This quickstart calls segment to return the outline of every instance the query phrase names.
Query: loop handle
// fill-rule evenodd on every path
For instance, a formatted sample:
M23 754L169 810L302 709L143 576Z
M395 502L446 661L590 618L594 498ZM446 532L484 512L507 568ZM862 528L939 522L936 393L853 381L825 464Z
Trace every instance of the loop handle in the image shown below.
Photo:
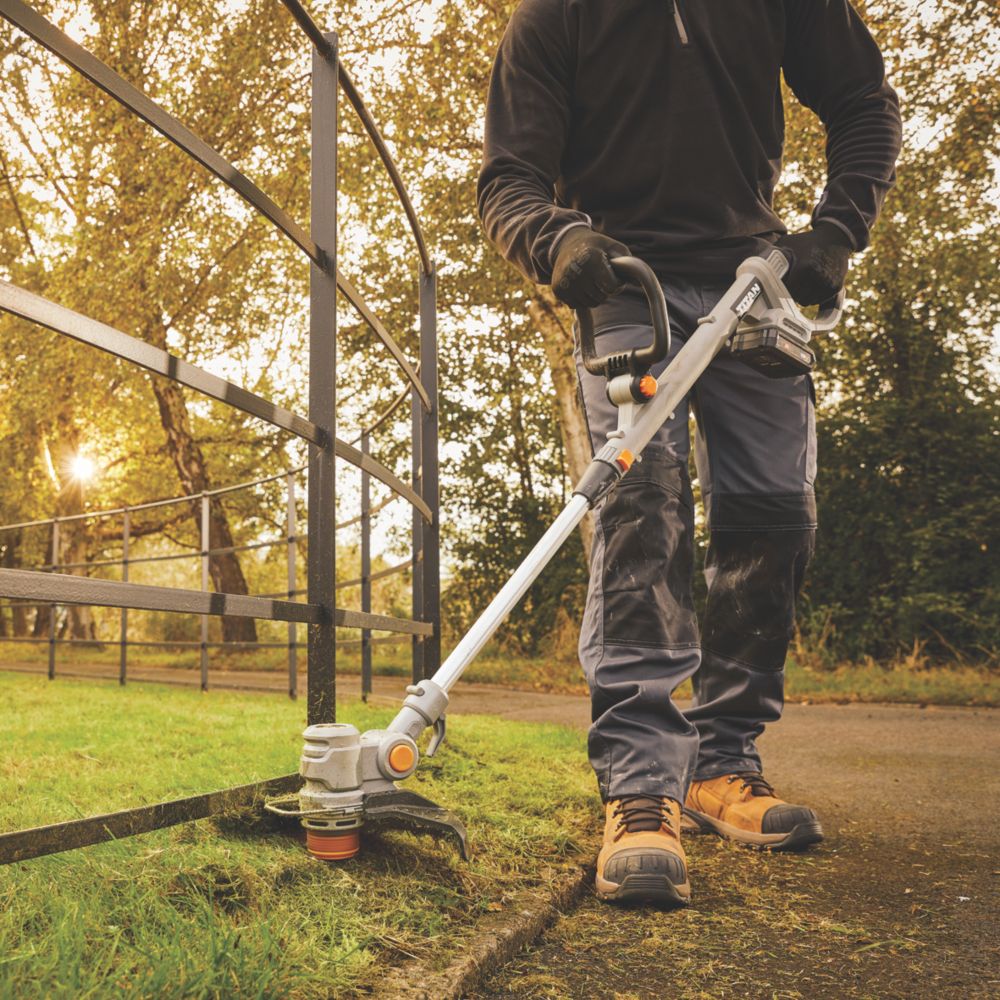
M592 311L588 309L577 310L577 316L582 356L585 368L589 373L610 379L617 375L627 373L637 377L647 373L650 367L667 358L670 346L670 331L667 305L660 282L651 268L638 258L626 256L610 259L611 269L625 282L635 284L642 288L649 303L652 321L653 336L650 344L630 351L598 356L596 346Z
M794 319L807 326L811 333L829 332L837 327L842 317L845 298L845 289L841 289L835 296L820 305L816 317L811 319L803 314L799 305L794 300L784 283L783 279L792 263L787 253L776 246L765 259L775 278L778 299L783 300L782 306Z

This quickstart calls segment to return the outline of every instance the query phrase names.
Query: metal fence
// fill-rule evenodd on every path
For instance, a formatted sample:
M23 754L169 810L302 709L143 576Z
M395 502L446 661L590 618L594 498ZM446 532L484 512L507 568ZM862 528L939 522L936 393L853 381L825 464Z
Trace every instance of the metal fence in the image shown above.
M201 590L161 587L67 574L56 556L45 570L0 568L0 596L57 607L68 603L122 608L124 636L129 609L198 614L202 616L240 616L288 623L294 652L294 625L307 624L307 716L309 724L335 721L337 627L358 629L370 687L372 631L412 636L414 677L426 676L436 671L440 657L440 607L437 426L436 275L415 211L383 138L339 58L335 34L323 34L298 0L280 0L312 42L311 224L308 233L241 172L184 125L21 0L0 0L0 14L143 120L230 187L297 245L310 261L309 394L307 416L302 416L138 339L4 281L0 281L0 309L111 354L245 412L308 442L307 489L307 577L304 602L296 585L283 595L236 595L207 591L207 568L210 555L203 526ZM337 184L338 86L354 109L390 176L416 243L419 268L419 363L413 364L337 264ZM296 786L296 774L277 779L104 816L0 835L0 864L201 818ZM336 311L338 291L350 303L394 359L407 386L353 444L336 437ZM413 617L408 619L371 613L371 481L374 477L413 507ZM362 561L362 611L336 607L335 459L359 468L362 478L362 511L351 523L362 522ZM369 454L372 437L391 420L409 398L411 404L412 472L409 484ZM122 542L128 552L128 518L138 507L117 511L126 521ZM207 667L207 632L202 624L202 681ZM289 564L298 529L288 524ZM50 629L50 671L54 669L55 629ZM69 519L51 522L57 553L59 524ZM211 494L192 498L207 508Z
M202 592L209 592L209 562L212 557L284 546L288 588L279 592L254 594L258 597L297 599L307 594L299 585L299 543L304 540L298 531L298 481L306 470L305 466L270 476L209 491L133 505L0 526L0 545L7 533L22 533L33 529L45 531L49 561L28 568L44 572L117 570L122 581L129 581L131 567L196 559L200 565ZM198 650L200 667L195 679L204 692L214 685L230 689L272 691L277 687L233 676L210 683L213 652L283 649L287 652L287 693L293 700L299 696L299 651L298 624L288 621L286 642L209 640L209 615L200 615L200 640L130 638L128 607L121 608L117 639L75 638L61 635L58 604L19 601L5 606L32 609L47 616L46 634L14 636L0 633L0 648L9 645L48 646L46 673L51 681L58 676L115 679L122 687L129 681L129 649ZM285 532L277 537L221 548L211 546L210 505L213 499L277 482L284 483ZM361 513L336 525L336 530L360 526L360 576L336 583L337 591L360 591L360 611L369 615L372 610L372 583L410 570L414 580L420 580L420 554L373 572L371 538L373 518L400 496L391 491L373 507L369 472L361 471ZM142 512L196 503L200 511L200 542L185 551L142 556L133 555L132 519ZM60 539L68 523L103 520L120 521L120 555L77 562L60 560ZM418 680L424 668L425 637L400 634L374 638L371 626L364 626L358 639L337 639L336 647L360 647L360 693L364 700L372 692L374 647L410 641L413 648L413 677ZM60 667L57 650L62 646L101 649L118 646L118 665L114 673ZM192 683L182 670L171 670L169 679L163 671L145 671L132 679L181 684ZM360 439L362 455L369 455L370 435L366 428ZM0 662L0 668L12 669L10 665Z

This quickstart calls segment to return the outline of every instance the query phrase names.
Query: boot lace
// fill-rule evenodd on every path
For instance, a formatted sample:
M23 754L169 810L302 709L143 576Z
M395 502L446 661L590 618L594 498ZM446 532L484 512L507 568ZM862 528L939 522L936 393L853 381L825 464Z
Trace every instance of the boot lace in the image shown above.
M618 817L615 840L620 839L625 833L654 832L665 826L673 832L673 824L668 805L670 799L636 795L621 798L611 816Z
M732 784L737 781L741 782L738 792L742 792L749 788L752 796L759 796L776 797L772 785L758 772L745 772L731 775L727 777L727 784Z

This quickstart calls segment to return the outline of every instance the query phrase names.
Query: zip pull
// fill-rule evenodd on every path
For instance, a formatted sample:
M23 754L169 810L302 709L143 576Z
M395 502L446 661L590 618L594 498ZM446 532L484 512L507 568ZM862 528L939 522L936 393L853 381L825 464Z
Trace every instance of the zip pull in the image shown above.
M680 0L669 0L669 4L681 45L689 45L689 37L680 7Z

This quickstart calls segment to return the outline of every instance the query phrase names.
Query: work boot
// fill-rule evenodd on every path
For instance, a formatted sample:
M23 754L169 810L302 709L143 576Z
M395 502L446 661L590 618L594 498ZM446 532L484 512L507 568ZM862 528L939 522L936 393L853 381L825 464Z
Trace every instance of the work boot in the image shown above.
M603 844L597 860L596 886L598 895L603 900L627 903L634 902L649 902L667 906L683 905L689 901L690 893L685 857L679 836L681 813L680 804L669 798L631 795L607 803Z
M784 802L776 796L772 787L759 773L743 772L692 782L684 807L685 828L716 833L726 838L764 850L800 850L824 839L818 816L809 808Z

